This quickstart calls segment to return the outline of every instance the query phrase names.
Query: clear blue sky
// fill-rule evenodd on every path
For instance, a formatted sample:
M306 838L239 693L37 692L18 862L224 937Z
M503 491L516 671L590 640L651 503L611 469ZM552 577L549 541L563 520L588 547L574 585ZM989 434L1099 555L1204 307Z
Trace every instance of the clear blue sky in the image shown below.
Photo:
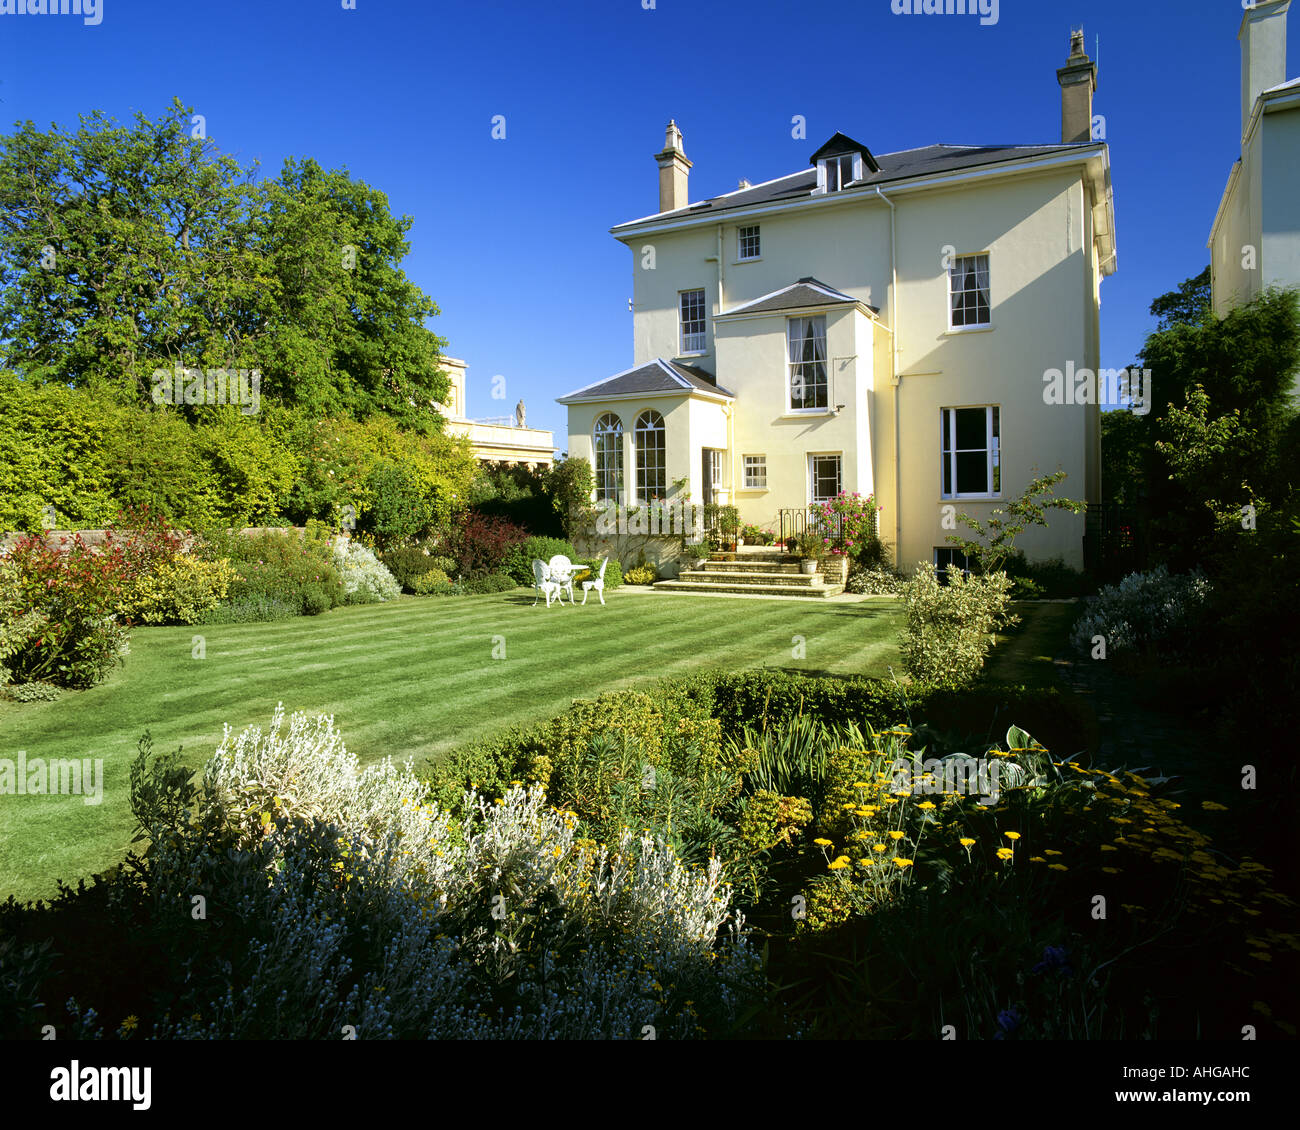
M607 228L657 209L657 152L670 116L683 128L694 200L801 169L814 149L838 128L881 153L930 144L1029 144L1059 141L1060 94L1054 70L1066 61L1070 25L1084 23L1090 53L1100 36L1098 113L1106 115L1115 186L1119 269L1102 287L1103 364L1126 366L1151 326L1148 303L1208 263L1207 235L1239 141L1239 0L1001 0L998 23L983 28L972 17L894 16L887 0L660 0L648 11L639 0L357 0L353 11L334 0L105 0L101 24L88 27L76 16L0 16L0 121L75 126L77 115L97 109L128 122L137 110L156 118L176 96L206 116L208 133L224 150L273 174L289 154L344 168L387 194L393 211L414 216L406 271L441 307L431 326L469 366L469 415L501 415L524 397L530 425L553 428L559 448L567 447L565 416L553 397L628 367L631 361L630 256ZM1299 6L1291 20L1289 77L1300 73ZM808 141L791 139L792 115L807 116ZM507 400L489 398L496 373L507 377ZM506 116L506 140L491 139L491 118Z

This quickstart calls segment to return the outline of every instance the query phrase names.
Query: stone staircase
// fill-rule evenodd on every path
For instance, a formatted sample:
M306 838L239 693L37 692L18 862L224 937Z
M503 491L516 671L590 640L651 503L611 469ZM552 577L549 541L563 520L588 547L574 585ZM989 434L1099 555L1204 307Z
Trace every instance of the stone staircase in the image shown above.
M701 593L730 593L760 596L791 596L817 599L838 595L844 591L843 583L827 583L824 573L802 574L798 561L779 551L745 547L739 552L735 561L702 560L695 569L683 570L677 579L657 582L653 588L664 591Z

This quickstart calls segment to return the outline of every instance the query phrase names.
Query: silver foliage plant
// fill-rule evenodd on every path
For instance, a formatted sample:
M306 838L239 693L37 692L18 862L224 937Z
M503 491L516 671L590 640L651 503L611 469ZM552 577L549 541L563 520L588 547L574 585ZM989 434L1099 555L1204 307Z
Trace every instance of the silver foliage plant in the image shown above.
M239 955L201 980L209 995L184 997L154 1032L160 1038L440 1038L604 1039L691 1038L730 1024L760 990L761 971L716 860L702 871L686 867L662 841L625 831L616 845L574 841L576 817L547 806L541 786L516 786L498 800L467 792L464 819L457 821L429 802L409 763L399 768L389 760L365 768L347 750L331 718L293 714L286 724L282 705L266 731L251 726L235 736L229 729L206 768L192 819L180 828L153 830L153 873L157 897L186 907L197 890L252 933Z
M1156 651L1177 654L1184 650L1193 637L1197 619L1211 595L1212 585L1198 569L1186 575L1171 575L1163 564L1147 572L1129 574L1117 585L1104 586L1096 596L1089 599L1083 613L1072 628L1071 643L1084 653L1093 647L1096 637L1103 636L1109 653Z
M401 593L401 585L383 563L366 547L346 538L339 538L333 545L334 562L342 577L347 603L385 602L396 598Z

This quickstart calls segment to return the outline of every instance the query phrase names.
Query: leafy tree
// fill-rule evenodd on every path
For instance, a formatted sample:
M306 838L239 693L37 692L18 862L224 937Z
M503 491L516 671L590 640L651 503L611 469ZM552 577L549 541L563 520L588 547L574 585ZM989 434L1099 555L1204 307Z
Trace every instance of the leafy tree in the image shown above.
M1150 314L1158 318L1158 330L1163 331L1179 324L1195 325L1202 322L1211 309L1211 269L1208 264L1201 273L1185 280L1174 290L1154 299L1149 308Z
M1047 475L1037 475L1026 488L1021 497L1008 503L1005 508L994 508L986 523L962 512L956 519L975 533L975 538L949 534L946 540L960 548L962 552L975 561L981 574L989 574L1001 571L1009 558L1015 554L1015 539L1031 525L1047 526L1047 510L1064 510L1077 514L1085 509L1085 503L1055 496L1055 486L1067 477L1067 472L1059 470Z
M279 177L258 180L256 166L242 168L211 141L191 135L191 110L177 102L156 122L141 115L127 128L95 111L74 132L40 131L29 121L0 142L0 339L9 364L34 381L88 387L100 382L129 391L134 402L153 407L153 372L177 367L260 370L263 397L319 416L388 414L408 427L442 424L435 405L445 399L449 378L437 367L443 342L423 325L438 307L400 271L412 218L392 216L385 195L340 171L326 171L313 161L288 159Z

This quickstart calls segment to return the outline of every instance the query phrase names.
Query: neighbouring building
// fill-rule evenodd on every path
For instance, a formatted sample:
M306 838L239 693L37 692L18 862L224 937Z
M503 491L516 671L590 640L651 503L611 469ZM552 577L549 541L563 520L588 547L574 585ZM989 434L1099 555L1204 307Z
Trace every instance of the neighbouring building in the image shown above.
M1244 12L1239 31L1241 55L1241 150L1231 170L1210 234L1212 303L1215 312L1221 316L1233 307L1249 301L1270 286L1300 286L1300 78L1286 79L1286 37L1289 0L1261 0Z
M440 364L451 380L447 403L436 406L448 421L445 427L446 434L467 436L470 440L475 457L483 462L502 462L528 465L538 469L551 467L554 463L555 451L552 431L525 427L517 415L472 419L466 416L466 361L442 356Z
M1020 494L1036 472L1068 471L1060 494L1090 501L1101 499L1099 395L1084 374L1098 371L1100 283L1116 269L1115 228L1108 145L1093 139L1092 105L1097 72L1076 29L1067 63L1058 70L1063 134L1059 142L1019 145L926 145L885 155L838 131L808 156L806 169L691 204L682 131L671 121L659 165L659 211L611 229L631 253L634 281L632 366L557 399L568 408L569 453L592 461L596 497L631 506L657 499L733 502L745 522L771 527L842 491L873 495L882 507L880 530L903 568L923 559L950 565L954 512L981 517ZM1031 528L1020 541L1031 558L1060 557L1076 568L1083 563L1084 518L1055 510L1048 528ZM1064 396L1047 391L1052 370L1069 374Z

